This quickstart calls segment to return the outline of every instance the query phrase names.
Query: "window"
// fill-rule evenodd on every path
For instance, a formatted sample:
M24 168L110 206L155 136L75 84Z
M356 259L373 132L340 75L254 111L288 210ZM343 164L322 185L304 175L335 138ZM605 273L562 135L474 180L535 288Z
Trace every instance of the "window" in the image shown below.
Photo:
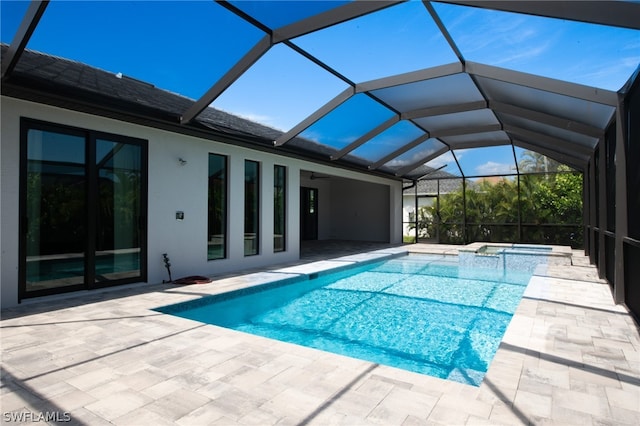
M245 160L245 200L244 221L245 225L244 240L244 252L245 256L254 255L258 254L259 240L259 219L260 215L259 206L259 163L254 161Z
M274 168L274 248L274 252L280 252L285 250L286 208L286 166L275 165Z
M208 193L208 260L222 259L226 257L227 225L227 157L215 154L209 154Z

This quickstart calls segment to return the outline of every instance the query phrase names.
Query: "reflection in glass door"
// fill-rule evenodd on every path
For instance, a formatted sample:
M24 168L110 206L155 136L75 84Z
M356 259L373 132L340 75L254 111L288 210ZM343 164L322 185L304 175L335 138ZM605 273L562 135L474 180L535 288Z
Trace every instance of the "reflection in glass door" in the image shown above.
M23 224L23 233L25 253L26 292L45 291L61 287L70 287L83 285L85 274L86 224L86 196L87 192L85 158L85 137L80 135L57 133L33 129L28 129L27 141L25 208Z
M146 204L144 198L146 191L146 142L117 136L97 138L94 132L55 126L29 120L23 120L22 165L20 267L20 298L146 280L145 259Z
M140 276L141 266L140 252L142 245L141 222L141 146L97 139L96 143L97 195L98 193L95 253L95 282L103 282L111 280L135 277Z

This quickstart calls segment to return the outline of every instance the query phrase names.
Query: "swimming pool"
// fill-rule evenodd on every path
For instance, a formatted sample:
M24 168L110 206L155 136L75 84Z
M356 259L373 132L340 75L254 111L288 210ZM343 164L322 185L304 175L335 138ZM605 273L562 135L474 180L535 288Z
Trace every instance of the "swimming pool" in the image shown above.
M486 254L515 253L518 254L522 253L525 254L547 254L552 251L552 247L547 246L533 245L522 244L500 245L496 245L486 244L477 249L475 253Z
M480 384L496 351L531 276L530 272L475 268L475 271L461 271L456 257L413 254L317 276L304 276L160 308L159 311L244 332L293 343L476 386Z

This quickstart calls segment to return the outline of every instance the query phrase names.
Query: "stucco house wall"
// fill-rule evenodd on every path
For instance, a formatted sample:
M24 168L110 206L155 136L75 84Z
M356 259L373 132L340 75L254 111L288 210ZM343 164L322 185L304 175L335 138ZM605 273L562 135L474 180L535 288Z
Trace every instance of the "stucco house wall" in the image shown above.
M20 118L25 117L60 124L148 140L148 283L159 283L168 276L161 256L167 252L171 260L173 278L189 275L211 275L286 262L299 259L299 201L301 170L309 170L345 179L348 185L337 190L328 182L313 181L321 187L320 204L321 217L319 239L336 238L367 239L366 229L376 229L376 239L397 243L402 242L402 187L401 182L279 155L148 127L3 96L1 100L1 199L0 203L1 225L1 270L0 295L2 308L18 304ZM208 153L227 155L229 162L228 254L226 259L207 261L207 209ZM243 221L244 197L244 163L246 159L260 162L261 178L260 201L260 255L244 256L244 225ZM286 252L273 252L273 168L275 164L287 166ZM348 234L355 221L343 212L365 209L376 211L360 229ZM184 220L176 220L175 211L184 211ZM357 191L362 196L350 197L350 191ZM368 199L371 209L361 202ZM180 165L179 158L186 160L186 164Z

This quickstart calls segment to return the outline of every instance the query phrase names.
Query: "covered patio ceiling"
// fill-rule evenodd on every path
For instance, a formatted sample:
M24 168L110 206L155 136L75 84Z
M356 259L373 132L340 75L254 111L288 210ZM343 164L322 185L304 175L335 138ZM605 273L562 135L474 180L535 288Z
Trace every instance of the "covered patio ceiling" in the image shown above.
M154 2L135 2L134 6L124 2L33 2L25 7L23 23L16 23L15 35L1 66L3 79L12 74L25 48L62 30L65 7L86 8L86 19L74 32L68 31L68 44L87 54L74 57L64 49L48 52L103 68L129 75L193 99L179 116L180 124L206 123L204 116L212 107L244 117L277 130L272 149L282 147L359 169L411 180L441 176L433 171L444 168L448 175L471 177L480 175L518 173L518 163L527 149L583 171L614 115L626 86L637 73L640 59L640 3L623 1L333 1L258 1ZM498 168L482 173L462 159L481 155L488 159L501 158ZM103 8L117 9L121 22L104 23ZM187 21L193 31L179 32L175 20ZM101 62L102 57L124 57L117 65ZM145 20L145 35L131 27ZM616 77L605 76L605 69L617 69ZM148 13L138 13L125 7L146 8ZM613 60L600 53L617 52ZM129 50L138 54L123 55Z

